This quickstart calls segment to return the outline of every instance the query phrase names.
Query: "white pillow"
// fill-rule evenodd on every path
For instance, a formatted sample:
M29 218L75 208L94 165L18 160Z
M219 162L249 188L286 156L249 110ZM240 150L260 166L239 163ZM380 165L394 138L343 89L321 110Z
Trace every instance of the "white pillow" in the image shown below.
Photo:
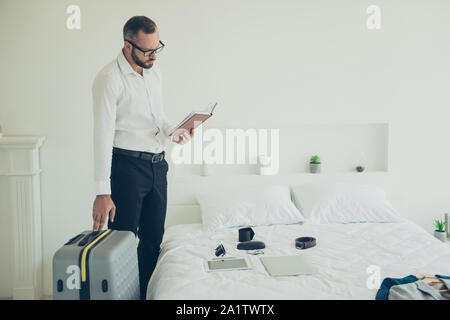
M366 222L393 222L403 220L389 202L383 189L375 186L362 184L344 183L313 183L293 187L293 199L297 207L302 213L307 221L313 223L343 223Z
M216 230L229 227L252 226L278 224L291 224L304 221L303 217L291 200L289 186L239 186L227 187L209 191L204 193L197 193L196 196L201 208L203 227L206 230Z

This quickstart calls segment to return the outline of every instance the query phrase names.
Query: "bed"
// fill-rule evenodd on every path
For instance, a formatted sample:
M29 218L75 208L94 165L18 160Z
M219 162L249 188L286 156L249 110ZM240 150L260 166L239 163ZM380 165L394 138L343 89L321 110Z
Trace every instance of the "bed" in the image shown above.
M306 220L298 223L251 226L255 233L254 240L263 241L266 245L263 255L252 255L236 248L238 241L238 227L229 227L216 230L208 230L200 223L175 225L166 229L158 262L148 285L147 299L169 299L178 300L187 299L218 300L313 299L375 299L379 284L386 277L401 278L411 274L427 273L432 274L450 275L450 245L438 240L410 220L403 218L399 221L391 222L340 223L317 223ZM264 256L299 255L306 254L317 271L314 275L271 277L259 259ZM203 262L214 257L214 250L219 243L223 244L226 250L226 257L249 257L252 266L251 270L226 271L209 273L205 271ZM295 249L294 240L302 236L314 236L317 240L317 246L304 250Z

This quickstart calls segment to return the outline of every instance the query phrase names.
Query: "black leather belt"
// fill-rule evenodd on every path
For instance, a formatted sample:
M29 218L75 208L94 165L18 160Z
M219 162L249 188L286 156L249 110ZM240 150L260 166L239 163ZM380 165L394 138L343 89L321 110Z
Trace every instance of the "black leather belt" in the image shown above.
M313 247L316 245L316 239L313 237L300 237L295 240L295 247L298 249L305 249Z
M145 160L149 160L153 163L157 163L163 160L164 160L165 156L165 151L164 151L160 153L153 153L136 151L117 148L113 146L113 154L119 154Z

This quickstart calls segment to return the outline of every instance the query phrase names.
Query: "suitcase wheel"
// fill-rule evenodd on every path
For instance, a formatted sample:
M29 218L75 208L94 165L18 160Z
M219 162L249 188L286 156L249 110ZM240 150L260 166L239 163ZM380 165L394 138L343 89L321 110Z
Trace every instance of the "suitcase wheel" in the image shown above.
M62 280L58 280L57 283L57 290L58 292L62 292L63 290L63 282Z
M107 280L103 280L102 283L102 290L103 292L107 292L108 290L108 284Z

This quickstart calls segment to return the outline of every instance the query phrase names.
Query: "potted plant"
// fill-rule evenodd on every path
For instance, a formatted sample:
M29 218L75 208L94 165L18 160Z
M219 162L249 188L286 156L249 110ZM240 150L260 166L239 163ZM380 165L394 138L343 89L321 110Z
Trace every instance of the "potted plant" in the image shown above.
M434 232L434 236L443 242L445 242L447 237L446 234L444 227L445 229L445 221L441 220L435 220L435 226L436 228Z
M321 165L320 159L318 155L313 155L310 159L310 169L311 173L320 173Z

